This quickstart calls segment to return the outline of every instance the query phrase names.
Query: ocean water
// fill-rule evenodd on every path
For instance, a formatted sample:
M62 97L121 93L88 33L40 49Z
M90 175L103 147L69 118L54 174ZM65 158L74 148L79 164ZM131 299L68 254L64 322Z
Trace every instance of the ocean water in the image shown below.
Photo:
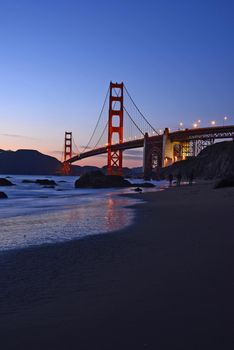
M118 196L118 194L132 192L132 189L75 189L74 184L77 177L35 176L16 176L12 175L7 178L16 186L8 187L1 187L0 191L4 191L8 195L8 199L4 200L0 200L0 251L23 248L36 245L57 243L81 238L85 236L111 232L125 227L131 224L134 218L134 210L126 207L139 202L139 200L132 198ZM46 188L34 183L21 183L25 179L29 180L44 179L46 178L53 180L58 184L53 188ZM164 183L157 183L157 189L161 187Z

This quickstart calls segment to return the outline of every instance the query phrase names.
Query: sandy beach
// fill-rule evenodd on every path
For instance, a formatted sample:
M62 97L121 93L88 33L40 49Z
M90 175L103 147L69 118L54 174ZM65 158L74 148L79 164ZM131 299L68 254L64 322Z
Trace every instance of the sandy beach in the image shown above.
M146 201L135 206L136 218L133 225L121 231L66 243L0 253L0 350L21 349L80 349L120 349L174 349L199 350L218 349L228 350L234 348L234 281L233 277L234 249L234 188L214 189L212 182L188 186L175 187L164 191L139 194L132 194Z

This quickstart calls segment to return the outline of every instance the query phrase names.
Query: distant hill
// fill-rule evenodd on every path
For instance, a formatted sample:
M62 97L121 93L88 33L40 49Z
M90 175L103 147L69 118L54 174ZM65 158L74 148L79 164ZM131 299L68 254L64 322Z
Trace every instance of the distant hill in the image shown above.
M33 175L59 175L63 164L55 158L48 155L43 154L35 150L31 150L23 149L24 150L10 151L0 150L0 174ZM80 175L87 172L100 169L98 167L90 166L84 166L72 165L72 175Z
M123 176L128 177L128 176L132 176L134 174L134 170L133 168L123 167ZM101 168L102 172L105 174L107 174L107 166L105 166Z
M18 174L18 175L22 174L37 175L52 175L58 173L61 167L61 163L55 158L41 153L35 150L26 150L8 151L0 150L0 174Z
M222 141L224 142L219 142L207 147L201 151L197 157L192 157L186 160L174 163L173 165L167 167L160 170L160 177L167 177L170 173L176 175L180 172L183 177L186 177L192 172L196 178L213 179L229 177L234 177L234 141Z
M227 177L234 177L234 141L224 141L209 146L200 152L200 154L196 157L192 157L184 161L177 162L168 167L160 169L159 174L160 178L167 178L170 173L175 176L180 172L185 179L192 172L194 173L194 177L200 178L211 179ZM10 151L0 150L0 174L33 175L56 175L60 174L62 163L55 158L41 153L35 150L26 150ZM100 168L93 166L86 166L72 165L72 170L71 175L77 176L92 171L100 169ZM124 176L131 177L141 177L143 172L142 167L132 169L125 167L123 170ZM106 165L101 170L106 174Z
M35 150L25 150L10 151L0 150L0 174L33 175L56 175L60 173L62 167L62 163L55 158L41 153ZM93 166L86 166L72 165L71 175L77 176L92 171L99 170L100 168ZM123 171L125 176L127 175L131 176L133 172L132 169L124 168ZM101 169L105 174L106 170L106 165Z
M72 165L71 171L71 175L81 175L85 173L93 171L100 170L100 168L95 166L84 166Z

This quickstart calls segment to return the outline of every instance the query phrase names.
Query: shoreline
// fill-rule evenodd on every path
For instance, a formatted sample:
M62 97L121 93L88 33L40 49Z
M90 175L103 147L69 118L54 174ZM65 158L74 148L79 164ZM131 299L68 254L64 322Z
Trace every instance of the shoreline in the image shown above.
M80 239L86 236L91 236L101 234L107 234L128 225L132 222L133 210L126 208L130 205L138 201L137 199L118 196L119 191L115 192L111 189L109 192L103 191L83 195L78 193L75 198L69 203L69 197L65 199L65 204L61 203L61 198L53 199L43 207L40 201L29 211L29 205L23 206L21 214L17 208L16 212L9 212L9 216L0 218L0 223L3 227L3 231L0 238L1 248L0 254L4 252L23 249L39 247L54 244L58 244ZM123 212L128 214L123 217ZM4 210L8 212L7 206Z
M126 228L111 233L92 236L79 240L9 252L5 256L5 265L1 264L0 285L0 330L3 349L17 349L22 346L26 349L146 349L231 349L233 344L232 324L234 309L232 276L234 239L233 234L234 188L212 190L212 183L189 186L172 187L166 190L136 194L137 193L123 195L145 200L133 206L135 213L134 223Z

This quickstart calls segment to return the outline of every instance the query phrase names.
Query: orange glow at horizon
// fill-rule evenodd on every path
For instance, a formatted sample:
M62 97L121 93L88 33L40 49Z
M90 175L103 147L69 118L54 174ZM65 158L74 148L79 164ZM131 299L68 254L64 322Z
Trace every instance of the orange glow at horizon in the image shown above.
M0 149L7 150L16 151L20 149L36 150L41 153L54 157L60 161L63 161L63 152L58 150L56 152L56 148L53 143L54 142L47 142L44 140L35 139L31 138L24 138L16 135L14 136L6 136L1 137ZM93 166L102 167L107 165L107 153L106 155L90 157L76 162L74 165L85 166ZM143 164L143 160L137 159L128 159L124 158L124 153L123 156L123 167L141 167Z
M73 163L73 165L84 166L96 166L101 168L102 167L107 166L107 158L103 157L98 156L94 156L94 157L87 158L80 161L78 161L75 163ZM143 158L141 162L139 159L133 160L134 159L129 160L125 160L123 154L123 167L128 167L130 168L135 167L139 167L143 166ZM107 155L105 156L107 157Z

